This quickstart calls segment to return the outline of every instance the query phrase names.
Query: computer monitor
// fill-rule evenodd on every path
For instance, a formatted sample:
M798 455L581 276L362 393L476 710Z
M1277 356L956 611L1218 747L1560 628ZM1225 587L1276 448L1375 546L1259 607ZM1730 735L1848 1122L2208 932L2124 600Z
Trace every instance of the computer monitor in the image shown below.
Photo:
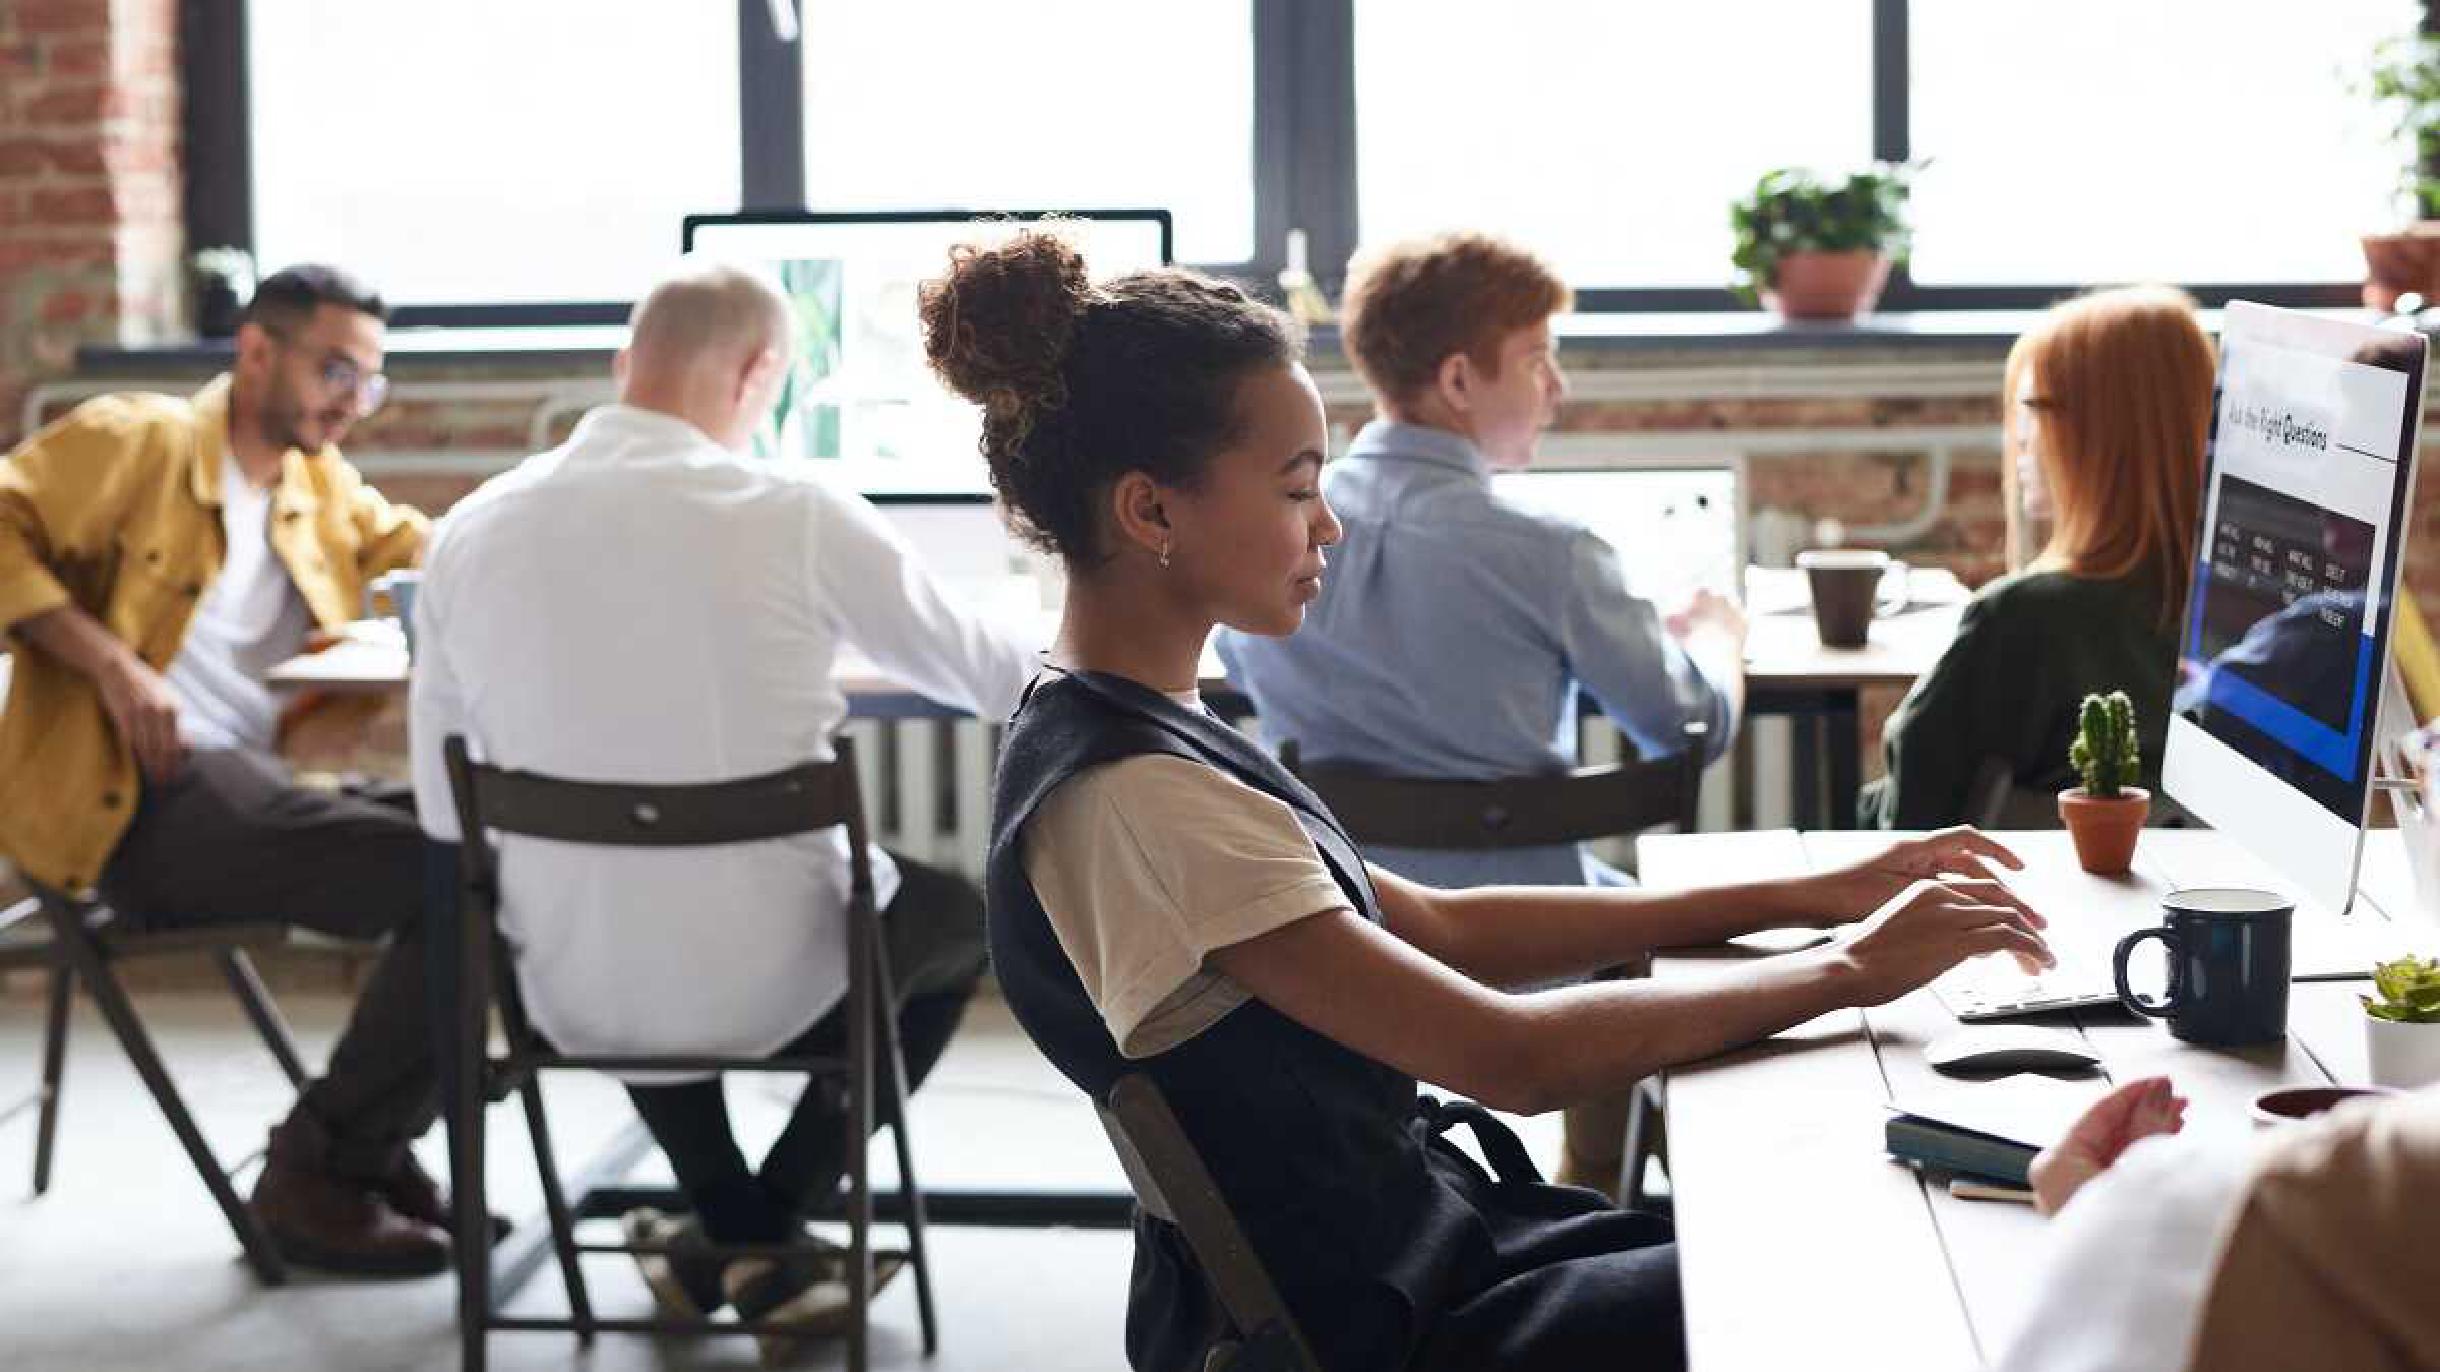
M1493 490L1518 504L1584 524L1618 553L1630 590L1672 610L1698 587L1734 594L1745 562L1737 470L1723 464L1605 468L1542 467L1493 474Z
M682 245L687 252L765 266L774 272L796 307L798 366L758 447L766 457L836 463L842 480L870 494L980 494L989 489L977 448L980 413L937 381L925 362L916 299L919 284L944 272L953 245L1002 241L1053 212L1030 211L982 216L968 210L859 213L769 212L691 215L684 219ZM1160 209L1065 212L1059 215L1096 278L1168 264L1173 253L1170 215Z
M2415 476L2427 350L2422 336L2239 302L2225 311L2194 576L2180 631L2178 681L2163 765L2164 789L2180 805L2267 861L2302 896L2337 914L2349 909L2355 889L2397 585Z

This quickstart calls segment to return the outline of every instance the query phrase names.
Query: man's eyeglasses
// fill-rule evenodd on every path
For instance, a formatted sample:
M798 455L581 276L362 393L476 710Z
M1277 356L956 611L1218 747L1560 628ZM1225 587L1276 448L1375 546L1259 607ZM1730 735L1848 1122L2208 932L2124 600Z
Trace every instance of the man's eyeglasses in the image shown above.
M317 370L317 378L326 392L350 397L360 418L379 410L388 395L389 384L385 375L378 371L366 372L351 358L342 353L333 352L325 357ZM296 340L285 330L265 326L264 332L279 342L284 350L296 347Z
M365 372L352 359L337 355L324 359L317 376L327 392L352 396L358 415L369 415L380 408L388 394L389 381L381 371Z

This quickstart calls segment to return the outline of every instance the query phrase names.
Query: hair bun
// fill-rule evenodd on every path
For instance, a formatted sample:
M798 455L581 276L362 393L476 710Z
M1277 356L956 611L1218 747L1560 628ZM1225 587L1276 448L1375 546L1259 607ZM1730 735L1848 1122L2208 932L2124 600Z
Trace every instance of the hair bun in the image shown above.
M968 244L952 248L948 274L921 286L919 301L927 357L934 371L955 391L982 406L989 418L1022 434L1037 413L1065 402L1060 367L1092 292L1083 257L1070 243L1053 234L1027 230L1001 246L987 249Z

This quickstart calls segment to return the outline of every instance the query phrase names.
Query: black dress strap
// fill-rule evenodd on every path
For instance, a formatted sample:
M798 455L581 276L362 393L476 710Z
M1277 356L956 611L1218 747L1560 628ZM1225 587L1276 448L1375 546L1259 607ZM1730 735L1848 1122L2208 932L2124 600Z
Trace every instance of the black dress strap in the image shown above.
M1469 1127L1498 1181L1510 1185L1533 1185L1542 1183L1543 1177L1514 1131L1480 1104L1464 1100L1442 1101L1427 1094L1418 1096L1415 1115L1429 1135L1437 1138L1458 1125Z

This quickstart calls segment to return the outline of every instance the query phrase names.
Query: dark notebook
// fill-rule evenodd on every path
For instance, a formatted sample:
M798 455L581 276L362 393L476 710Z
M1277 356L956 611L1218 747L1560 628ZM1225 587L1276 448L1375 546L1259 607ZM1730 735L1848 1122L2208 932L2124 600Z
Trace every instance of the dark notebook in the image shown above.
M1976 1085L1949 1087L1933 1098L1887 1103L1892 1115L1884 1127L1888 1153L1906 1161L2021 1188L2029 1185L2029 1165L2040 1150L2063 1136L2084 1108L2108 1088L2105 1082L2064 1082L2030 1075Z

